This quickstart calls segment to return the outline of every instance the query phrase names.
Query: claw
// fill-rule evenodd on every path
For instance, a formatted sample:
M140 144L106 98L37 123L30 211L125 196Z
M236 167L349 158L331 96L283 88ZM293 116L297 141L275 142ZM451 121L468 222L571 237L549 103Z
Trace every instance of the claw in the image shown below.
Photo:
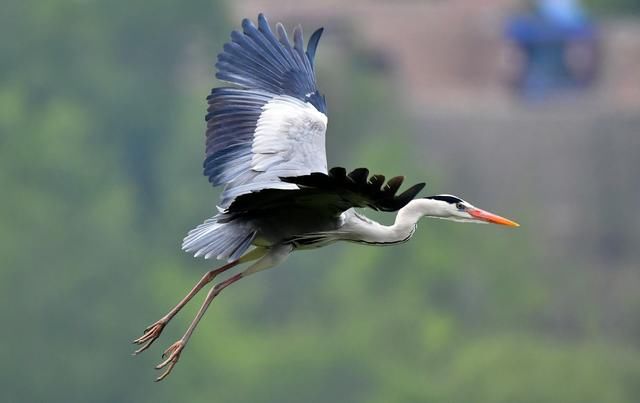
M159 337L166 324L166 321L160 320L146 328L143 335L132 342L135 344L142 345L140 348L134 351L133 355L136 355L144 351L151 346L154 341Z
M154 368L158 370L167 367L164 373L163 373L156 379L156 383L162 380L168 376L178 361L183 348L184 348L185 344L182 339L173 344L162 353L162 358L168 357Z

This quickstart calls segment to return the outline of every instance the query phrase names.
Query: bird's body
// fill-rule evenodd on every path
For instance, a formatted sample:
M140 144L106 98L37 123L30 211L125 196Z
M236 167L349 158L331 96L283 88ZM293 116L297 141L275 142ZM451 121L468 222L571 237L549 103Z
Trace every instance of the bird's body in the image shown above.
M355 209L351 209L336 217L332 217L328 220L318 217L303 221L296 221L286 224L280 229L274 230L275 217L261 222L267 230L265 234L258 235L254 244L259 246L268 248L279 245L289 245L295 250L313 249L322 247L338 241L344 241L370 245L393 245L408 241L414 233L416 224L401 226L396 225L386 226L358 213Z
M189 232L182 245L184 250L200 257L227 260L227 264L206 274L180 303L161 319L146 329L144 335L134 341L142 346L136 353L143 351L157 339L164 327L197 292L218 275L242 263L253 262L248 268L213 287L185 335L164 352L168 358L156 368L168 368L157 380L165 378L177 362L186 343L210 303L224 288L250 274L276 266L295 250L317 248L339 241L381 246L406 242L414 235L419 218L427 216L457 221L486 222L518 226L513 222L479 209L457 197L448 194L415 199L425 184L416 184L398 195L404 177L395 177L386 181L383 175L369 175L368 169L358 168L349 173L343 168L326 169L325 134L328 123L325 100L317 89L314 68L315 51L323 29L313 32L305 51L300 26L294 30L292 45L282 24L276 24L277 37L264 17L260 14L257 27L247 19L242 21L243 32L234 31L218 58L216 77L232 86L213 89L207 98L208 104L204 174L214 186L223 186L217 214ZM397 213L394 225L382 225L359 213L357 207Z
M396 210L400 206L410 203L414 195L422 188L423 184L416 185L397 197L395 193L403 179L398 177L389 182L393 184L385 194L377 184L367 192L366 187L372 185L367 179L368 171L362 168L347 174L342 168L334 168L326 175L319 173L292 178L282 178L286 184L297 182L296 189L264 189L239 196L223 211L191 232L185 239L182 248L198 256L215 257L232 261L244 253L244 245L227 247L223 240L232 237L230 233L237 233L237 239L247 237L253 246L268 248L286 244L294 249L316 248L339 240L373 244L393 244L407 240L412 234L416 223L397 223L391 226L384 226L358 213L353 206ZM210 234L226 232L227 237L221 239Z

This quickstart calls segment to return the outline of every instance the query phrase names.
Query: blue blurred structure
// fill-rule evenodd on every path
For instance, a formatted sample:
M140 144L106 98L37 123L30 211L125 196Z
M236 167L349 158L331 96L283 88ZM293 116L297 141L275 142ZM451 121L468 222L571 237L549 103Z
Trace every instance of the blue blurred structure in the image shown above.
M517 92L526 98L535 99L545 98L561 91L585 88L591 85L595 80L599 62L598 48L599 36L596 24L588 18L578 0L536 0L532 12L516 14L508 19L505 34L506 39L514 45L523 60L522 65L517 73L513 84Z

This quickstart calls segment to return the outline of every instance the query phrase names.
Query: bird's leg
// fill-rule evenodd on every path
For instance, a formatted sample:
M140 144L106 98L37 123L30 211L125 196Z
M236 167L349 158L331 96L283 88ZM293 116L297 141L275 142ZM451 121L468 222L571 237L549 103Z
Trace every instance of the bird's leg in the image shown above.
M156 381L160 381L169 375L169 374L179 359L181 353L196 327L214 298L225 288L244 277L244 271L233 276L228 279L217 284L211 288L198 312L182 338L177 341L173 344L163 353L162 358L167 358L157 366L156 369L161 369L167 366L167 368L164 373L157 378Z
M146 328L143 335L132 342L135 344L141 345L141 347L134 352L134 355L141 353L149 347L160 335L167 323L193 298L203 287L214 279L218 275L232 268L241 262L238 259L223 266L217 269L207 272L181 301L163 317L151 325Z
M211 288L194 319L183 336L173 344L163 353L162 358L167 358L155 367L157 369L167 368L155 381L160 381L167 377L178 361L181 353L196 327L214 298L225 288L239 280L249 275L275 266L284 260L290 254L293 249L291 245L281 245L283 246L273 247L267 252L264 248L251 257L250 261L261 257L260 259L245 270L217 284Z
M134 352L134 355L141 353L145 350L157 339L168 322L196 295L203 287L214 279L218 275L230 269L239 264L249 262L260 258L264 256L267 251L263 248L255 248L238 259L214 270L207 272L186 296L169 312L159 320L146 328L143 335L132 342L142 346Z

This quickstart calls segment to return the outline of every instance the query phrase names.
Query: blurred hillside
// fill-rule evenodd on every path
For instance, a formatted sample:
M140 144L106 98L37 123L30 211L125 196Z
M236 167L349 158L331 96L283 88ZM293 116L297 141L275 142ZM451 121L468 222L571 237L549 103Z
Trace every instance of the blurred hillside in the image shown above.
M637 104L638 20L605 14L606 64L600 85L590 91L549 103L527 103L510 96L501 81L498 34L505 14L515 5L505 1L371 1L308 3L287 1L222 3L202 0L170 2L56 0L49 3L9 1L0 17L0 157L0 312L3 322L0 349L0 400L10 402L177 402L497 402L619 403L638 401L640 371L639 220L633 209L640 203L636 174L640 165L640 109ZM406 174L408 182L428 181L427 193L453 193L524 224L517 231L424 219L412 242L391 249L340 245L294 255L281 268L251 277L229 289L213 304L172 376L160 385L152 382L161 351L183 333L200 301L195 301L169 326L160 340L146 354L132 359L130 340L173 305L214 262L194 259L178 250L184 233L213 213L217 194L201 174L205 97L214 84L214 57L243 16L255 18L260 10L289 27L302 22L308 35L317 25L328 28L317 52L318 83L327 97L330 124L327 136L329 165L364 166L388 175ZM616 1L618 13L634 8L623 0ZM387 223L393 217L370 213Z

